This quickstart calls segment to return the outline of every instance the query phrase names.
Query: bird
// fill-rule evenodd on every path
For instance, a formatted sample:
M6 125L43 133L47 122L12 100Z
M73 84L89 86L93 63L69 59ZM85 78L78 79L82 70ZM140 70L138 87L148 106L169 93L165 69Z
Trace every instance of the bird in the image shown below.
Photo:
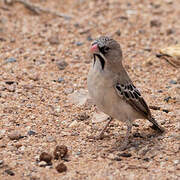
M124 140L120 148L122 150L126 149L129 143L129 138L131 134L132 126L133 122L137 119L147 119L153 124L152 128L163 134L164 128L160 126L157 122L153 117L149 108L146 102L142 96L140 92L133 83L125 69L123 65L123 57L121 47L119 43L111 37L105 36L101 36L92 43L90 50L92 56L93 61L88 74L87 80L87 84L90 97L92 98L98 108L103 112L109 116L108 120L105 126L97 137L97 139L102 139L105 131L113 119L116 119L122 122L126 123L127 127L126 135Z

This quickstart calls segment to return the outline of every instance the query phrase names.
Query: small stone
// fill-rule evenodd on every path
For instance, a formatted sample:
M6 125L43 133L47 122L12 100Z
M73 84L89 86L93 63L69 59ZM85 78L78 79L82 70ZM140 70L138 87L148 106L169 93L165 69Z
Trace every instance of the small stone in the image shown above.
M14 146L18 149L19 148L23 145L19 143L16 143Z
M85 113L87 112L82 112L81 114L80 112L77 118L78 120L83 121L88 119L89 117L90 116Z
M83 45L83 42L75 42L75 45L79 46Z
M13 81L5 81L6 84L11 85L17 82Z
M143 137L139 132L135 132L133 135L134 137L138 137L143 138Z
M144 50L150 52L153 50L149 47L145 47ZM152 63L153 62L149 61L150 65L152 65Z
M60 173L67 171L67 168L65 164L63 163L61 163L56 166L56 170Z
M64 90L64 93L67 95L73 93L74 89L72 88L68 88Z
M29 136L35 135L37 133L35 131L31 130L29 130L28 133Z
M122 161L123 160L119 157L116 157L112 160L118 161Z
M56 63L59 70L64 70L68 65L68 63L67 62L63 60L60 60Z
M88 34L87 39L89 41L93 41L93 39L90 34L89 36Z
M14 1L12 0L5 0L5 2L4 0L5 4L9 5L13 5Z
M151 159L147 157L143 159L144 161L149 162L150 160Z
M47 136L47 138L46 138L48 142L52 142L56 140L55 139L53 136Z
M170 28L171 29L167 29L166 32L167 35L170 35L174 33L174 30Z
M61 158L65 157L68 151L68 150L67 146L63 145L59 145L61 146L56 146L56 147L53 154L54 154L54 159L55 159L59 160L57 159Z
M92 123L99 123L104 121L108 121L106 120L110 117L108 115L103 113L104 112L97 112L99 113L94 112L93 115L92 119Z
M137 11L135 10L128 9L130 10L126 10L127 15L130 15L128 16L133 15L137 14Z
M37 161L35 162L39 162L41 160L39 159L40 157L41 156L37 155L33 158Z
M170 99L173 99L169 96L165 98L164 97L164 101L168 103Z
M68 96L69 101L77 105L77 106L81 106L85 104L86 104L87 100L89 96L88 95L88 91L83 89L78 90L80 91L76 91Z
M6 169L4 172L11 176L14 176L16 174L10 169Z
M59 83L61 83L65 81L64 78L60 77L59 77L57 81Z
M77 156L81 155L81 151L79 151L77 152L76 153Z
M37 164L41 167L44 167L48 165L47 162L43 161L42 161Z
M173 162L175 165L180 164L180 160L174 160Z
M16 59L12 57L5 60L6 63L11 63L16 62Z
M139 34L145 34L146 31L144 29L140 29L139 31L138 29Z
M119 153L118 156L125 157L131 157L133 155L130 153Z
M75 120L68 126L72 128L78 126L79 123Z
M134 128L135 127L139 127L139 124L133 123Z
M61 108L62 107L59 106L55 107L54 111L57 113L60 113L61 112Z
M177 81L173 80L170 80L169 83L172 84L177 84Z
M115 33L116 35L121 36L121 31L119 30L118 29Z
M12 131L14 132L10 133L8 137L12 140L18 140L23 137L21 136L20 132L16 131Z
M156 91L159 93L163 93L163 91L161 90Z
M0 165L1 165L5 162L3 160L0 160Z
M2 139L5 135L6 131L7 130L3 129L1 130L0 131L0 139Z
M161 22L157 20L151 20L150 22L150 26L153 27L160 27L161 26Z
M40 161L44 161L49 164L51 164L52 156L49 154L45 152L42 152L39 158Z
M31 74L30 76L29 74L29 79L34 81L38 81L40 79L39 74Z
M54 35L48 38L49 43L53 45L56 45L60 43L58 34Z

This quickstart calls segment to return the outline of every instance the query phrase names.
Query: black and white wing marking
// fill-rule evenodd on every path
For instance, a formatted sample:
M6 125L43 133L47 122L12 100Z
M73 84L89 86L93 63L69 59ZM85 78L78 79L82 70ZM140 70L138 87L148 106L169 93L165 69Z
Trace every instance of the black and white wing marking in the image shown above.
M132 84L123 84L117 83L115 87L116 91L117 91L118 95L125 99L135 110L139 112L146 118L151 117L151 113L148 106L143 98L140 93L138 89Z

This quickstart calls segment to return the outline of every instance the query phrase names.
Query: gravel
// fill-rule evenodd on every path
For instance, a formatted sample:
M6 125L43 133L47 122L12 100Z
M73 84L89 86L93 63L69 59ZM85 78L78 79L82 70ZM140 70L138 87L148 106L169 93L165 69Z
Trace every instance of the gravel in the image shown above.
M40 1L36 0L31 3L49 10L69 15L73 18L67 20L62 17L39 11L35 16L33 11L29 12L28 7L15 3L8 5L0 0L0 39L1 43L0 54L0 159L3 163L0 167L0 179L102 179L149 179L179 179L180 166L179 161L179 111L180 107L178 83L180 83L179 69L167 62L179 62L175 55L178 51L180 29L179 22L179 14L180 4L178 0L154 1L128 1L124 0L100 1L69 0L65 1L53 0ZM139 126L133 126L129 147L126 151L119 151L118 148L114 148L115 144L121 144L126 132L126 125L114 118L105 134L105 138L101 140L89 139L89 135L95 137L107 123L101 119L92 121L93 115L99 111L89 97L87 90L87 76L92 60L89 51L92 41L101 35L109 35L120 42L124 58L123 63L135 85L141 92L148 104L169 110L169 114L160 110L152 110L153 117L164 127L166 132L160 136L149 127L150 123L145 120L137 120L133 122ZM54 159L54 152L57 146L68 146L68 153L63 157L59 156L59 159ZM44 161L39 161L40 156L43 151L52 156L51 165ZM166 48L166 53L170 46L171 53L169 57L157 58L156 53L162 57L161 49ZM128 157L118 156L124 152ZM58 170L55 169L61 162ZM173 51L175 44L177 49Z

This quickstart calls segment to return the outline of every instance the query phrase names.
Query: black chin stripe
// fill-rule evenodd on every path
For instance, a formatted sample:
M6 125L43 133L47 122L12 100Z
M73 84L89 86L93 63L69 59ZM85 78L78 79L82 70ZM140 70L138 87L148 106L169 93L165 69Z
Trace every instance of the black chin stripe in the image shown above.
M105 61L99 54L95 54L94 56L94 60L96 55L100 61L102 69L103 70L105 65Z
M94 53L93 58L94 58L93 67L96 61L96 55Z

